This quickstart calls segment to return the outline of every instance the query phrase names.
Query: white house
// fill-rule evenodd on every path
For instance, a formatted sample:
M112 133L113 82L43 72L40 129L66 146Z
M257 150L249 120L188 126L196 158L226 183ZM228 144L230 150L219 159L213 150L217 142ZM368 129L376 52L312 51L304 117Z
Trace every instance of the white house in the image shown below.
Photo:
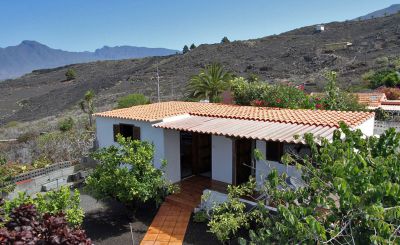
M211 179L231 184L239 184L248 180L249 176L256 176L258 181L262 181L262 176L266 176L268 171L265 162L252 161L254 149L259 149L270 163L280 172L287 171L294 177L299 177L300 173L293 168L288 169L283 165L279 163L281 156L287 151L293 151L299 154L307 154L309 150L301 137L306 133L312 133L316 137L331 139L334 131L338 126L341 120L354 129L360 129L366 135L372 135L374 127L374 114L367 112L351 112L316 110L298 110L218 104L195 102L183 102L171 101L114 110L95 114L96 118L96 133L99 147L105 147L116 144L115 135L119 133L124 136L151 142L155 147L154 165L159 168L163 159L167 160L166 177L173 182L178 182L185 178L195 175L207 176Z

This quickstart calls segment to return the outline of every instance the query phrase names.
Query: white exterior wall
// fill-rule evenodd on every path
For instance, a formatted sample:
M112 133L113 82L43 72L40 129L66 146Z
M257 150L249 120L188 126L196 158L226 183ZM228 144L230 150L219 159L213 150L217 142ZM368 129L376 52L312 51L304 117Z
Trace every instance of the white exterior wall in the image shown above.
M355 128L362 130L360 131L362 131L364 135L368 136L372 136L374 132L374 126L375 120L374 122L374 117L372 117L360 125Z
M257 160L256 163L256 180L258 185L262 185L264 181L264 179L268 176L272 169L277 169L278 173L281 174L286 172L289 176L299 178L301 177L301 171L297 170L295 166L287 166L278 162L274 161L262 160ZM266 142L257 140L256 143L256 147L262 154L265 159L265 157L268 150L267 148L266 150Z
M227 183L232 184L232 140L224 136L218 136L212 135L212 179L220 181Z
M181 176L180 153L180 132L175 130L169 130L165 129L164 132L165 159L167 162L166 173L167 179L171 181L173 183L177 182L181 180Z
M161 161L165 158L164 145L164 133L163 129L159 128L154 128L150 122L146 122L140 121L119 119L102 117L96 117L96 134L98 142L100 148L118 144L114 140L113 129L113 125L121 123L132 124L140 128L140 135L142 141L147 141L153 144L155 148L154 159L154 166L158 168L161 166Z

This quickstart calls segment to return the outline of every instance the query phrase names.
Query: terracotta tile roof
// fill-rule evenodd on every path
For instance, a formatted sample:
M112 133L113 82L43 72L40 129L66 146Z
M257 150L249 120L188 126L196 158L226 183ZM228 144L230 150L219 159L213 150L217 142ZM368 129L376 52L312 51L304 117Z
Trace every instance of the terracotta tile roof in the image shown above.
M168 117L185 114L223 118L227 118L264 121L311 125L337 127L340 121L342 121L351 126L355 126L360 124L369 118L373 117L373 113L367 112L349 112L337 111L315 110L295 109L297 110L287 109L271 108L261 107L245 106L205 103L194 102L187 102L171 101L137 106L109 111L95 114L95 116L147 121L157 121Z
M381 102L386 100L386 95L383 93L376 92L372 93L356 93L359 103L365 105L375 107L373 106L378 106L382 103Z

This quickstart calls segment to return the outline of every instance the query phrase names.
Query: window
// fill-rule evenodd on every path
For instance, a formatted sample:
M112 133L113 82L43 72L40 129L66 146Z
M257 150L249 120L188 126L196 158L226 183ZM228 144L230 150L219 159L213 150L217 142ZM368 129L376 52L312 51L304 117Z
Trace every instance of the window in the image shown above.
M113 129L114 141L117 141L117 135L120 134L124 137L127 138L129 137L134 140L140 140L140 127L137 127L133 125L127 124L115 124L114 126L113 124Z
M266 160L275 161L276 161L280 162L283 154L283 143L280 142L268 141L266 143Z

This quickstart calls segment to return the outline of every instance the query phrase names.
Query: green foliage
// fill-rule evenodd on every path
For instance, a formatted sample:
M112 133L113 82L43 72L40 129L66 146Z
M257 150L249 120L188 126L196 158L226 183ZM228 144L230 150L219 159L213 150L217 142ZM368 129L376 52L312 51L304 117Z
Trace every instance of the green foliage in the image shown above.
M75 124L75 122L72 117L68 117L68 118L63 119L59 121L58 126L60 131L65 132L72 130Z
M196 212L193 216L194 223L195 222L199 223L206 222L208 220L208 216L206 212L204 211L200 211Z
M239 77L232 80L231 85L231 89L236 104L243 105L265 106L270 107L289 108L294 109L298 108L309 109L321 109L322 105L318 98L307 95L301 88L290 85L271 85L261 82L249 82L243 78Z
M250 217L246 214L245 209L246 207L244 203L239 200L241 196L248 195L252 194L255 186L255 182L252 177L249 182L245 184L236 187L232 186L228 186L228 201L214 207L212 213L210 220L208 224L211 233L213 233L221 242L225 242L233 236L242 228L249 228L250 223L249 222Z
M19 123L16 121L11 121L9 122L3 127L8 128L12 128L18 126Z
M304 187L294 189L289 187L286 181L287 173L278 174L277 170L265 162L271 173L265 178L264 185L257 189L265 199L261 200L256 208L244 213L240 210L228 208L220 208L219 212L213 213L219 217L227 217L224 223L226 228L221 231L220 238L226 239L231 236L230 230L240 227L248 228L248 223L254 224L249 232L250 242L241 238L241 243L260 244L400 244L400 236L399 232L400 222L400 157L399 153L400 139L400 134L389 128L381 137L365 137L360 130L353 130L342 124L340 129L336 130L332 141L315 139L311 134L305 135L305 140L312 152L311 156L302 158L295 155L287 155L282 158L284 164L297 166L302 172L302 179L305 183ZM277 212L272 212L263 205L266 203L277 208ZM229 191L229 195L233 195L240 187L232 187ZM234 222L226 222L239 215L244 217ZM229 203L223 204L226 207L237 204L230 199ZM250 192L255 187L247 187L245 191Z
M117 105L118 103L117 108L125 108L133 106L140 105L149 104L150 102L150 101L147 97L142 94L138 94L134 93L135 94L130 94L122 97L118 100Z
M332 72L327 74L328 83L325 89L326 90L325 94L318 96L312 96L305 93L302 86L284 85L267 85L266 83L258 82L249 82L242 77L236 78L231 81L231 91L232 91L235 103L241 105L248 105L274 107L296 109L320 109L337 110L354 111L363 110L364 106L359 104L357 98L351 94L341 91L337 84L336 77L336 73Z
M162 202L162 198L173 190L173 186L164 179L164 172L154 167L153 164L154 146L149 143L122 137L118 134L117 139L120 147L112 146L100 149L93 154L93 158L99 161L99 163L94 170L86 180L87 190L99 199L110 197L114 198L124 203L130 204L135 203L143 203L153 199L158 203ZM163 168L167 165L164 161Z
M391 69L384 69L375 72L371 72L369 73L364 75L363 78L364 80L369 82L370 83L370 87L374 89L384 85L389 87L393 87L398 85L400 84L400 80L399 75L395 70Z
M190 50L192 50L196 48L196 46L193 42L190 47Z
M6 164L7 163L7 159L6 156L0 153L0 166L2 166Z
M337 82L337 73L332 71L327 73L325 77L328 81L328 82L325 88L325 95L323 96L323 100L324 108L329 110L352 111L357 111L365 109L365 106L358 103L357 97L349 93L343 91L338 87Z
M377 65L386 66L389 64L389 58L385 56L381 57L379 57L375 59L375 62Z
M224 36L221 41L222 44L229 43L230 43L230 40L225 36Z
M185 53L189 52L189 49L187 45L184 45L182 52L183 54L187 54Z
M375 120L385 121L389 119L390 117L389 113L384 110L383 109L379 107L380 108L375 109Z
M76 78L76 74L75 70L70 68L70 70L69 68L65 74L66 78L66 80L70 81L68 80L72 80Z
M10 184L10 182L13 176L13 174L8 165L7 164L7 159L4 155L0 155L0 195L9 193L13 191L16 185Z
M50 164L51 166L52 161L46 156L42 156L44 155L41 156L37 159L33 161L32 166L36 169L48 167Z
M68 223L75 227L81 225L83 221L84 214L83 209L79 207L80 201L80 194L78 190L76 190L72 193L70 189L64 186L58 190L54 191L50 191L44 194L38 193L36 197L34 198L28 195L24 192L19 192L17 197L11 200L7 200L4 205L4 209L6 216L10 214L13 208L19 207L22 204L32 204L36 206L37 210L40 214L50 213L51 214L57 214L61 212L65 213Z
M249 83L259 82L260 80L259 76L256 74L253 73L249 74L249 75L247 79Z
M400 78L398 73L396 72L392 72L384 77L382 81L383 84L388 87L394 87L400 84Z
M236 77L238 78L234 78L231 82L231 89L236 104L243 105L250 105L253 101L257 100L261 100L263 93L268 89L268 85L265 83L259 82L255 82L251 83L242 77Z
M17 141L20 143L25 143L34 139L37 138L38 134L36 132L28 131L29 132L22 133L22 134L18 136Z
M95 94L93 90L89 90L84 94L84 98L79 104L82 111L88 114L89 122L89 128L92 128L93 124L93 120L92 116L94 112L95 109L94 104L94 100Z
M201 70L199 74L192 77L188 85L189 97L200 99L208 99L212 103L217 102L221 99L220 96L221 93L229 88L229 83L231 79L231 74L223 69L222 65L216 63L206 66L206 68Z

